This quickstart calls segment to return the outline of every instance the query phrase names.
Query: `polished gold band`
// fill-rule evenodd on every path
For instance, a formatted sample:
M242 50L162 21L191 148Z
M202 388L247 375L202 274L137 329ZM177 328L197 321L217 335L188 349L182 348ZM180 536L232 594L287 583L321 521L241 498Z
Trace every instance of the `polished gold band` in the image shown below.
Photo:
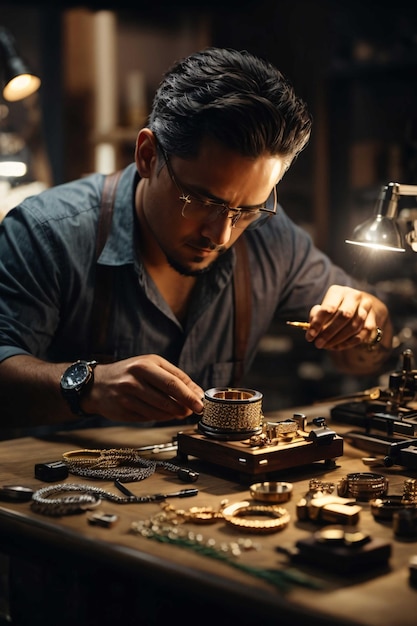
M287 482L262 482L253 484L250 487L250 494L254 500L263 502L280 503L286 502L292 497L293 485Z

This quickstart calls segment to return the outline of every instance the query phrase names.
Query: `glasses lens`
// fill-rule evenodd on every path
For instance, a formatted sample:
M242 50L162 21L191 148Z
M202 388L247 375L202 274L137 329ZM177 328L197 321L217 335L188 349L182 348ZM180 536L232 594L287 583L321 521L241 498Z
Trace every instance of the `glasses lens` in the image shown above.
M224 206L219 204L205 202L189 196L187 196L182 210L182 214L185 218L204 223L214 222L219 216L222 213L226 210Z
M221 215L226 214L232 220L233 226L238 229L257 228L270 218L274 213L276 209L277 198L275 188L266 202L264 210L244 210L229 208L222 204L218 204L214 202L202 201L189 195L183 195L181 198L184 202L182 210L183 217L202 223L212 223Z
M265 214L259 210L253 211L246 210L242 210L238 219L234 224L235 228L241 229L245 229L250 226L253 228L255 224L257 224L262 218Z
M274 215L276 214L277 204L277 194L275 186L265 204L265 209L256 212L251 215L252 212L248 211L246 217L246 212L242 210L241 217L237 223L235 228L243 228L249 230L253 230L260 227Z

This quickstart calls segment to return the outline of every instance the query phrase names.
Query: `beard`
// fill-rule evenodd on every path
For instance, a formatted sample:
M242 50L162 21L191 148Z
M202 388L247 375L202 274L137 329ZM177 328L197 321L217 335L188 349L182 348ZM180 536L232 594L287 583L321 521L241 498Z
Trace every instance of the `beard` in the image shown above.
M173 258L166 255L167 262L176 272L183 276L194 277L204 274L210 271L214 264L216 263L217 259L210 264L202 268L193 270L179 263Z
M208 265L198 269L191 269L187 266L181 264L177 260L165 253L165 256L169 265L178 273L183 276L196 277L209 272L214 266L217 262L219 257L224 254L228 249L224 246L214 246L213 244L212 248L217 250L218 257ZM195 263L198 263L202 261L201 257L196 256L194 260Z

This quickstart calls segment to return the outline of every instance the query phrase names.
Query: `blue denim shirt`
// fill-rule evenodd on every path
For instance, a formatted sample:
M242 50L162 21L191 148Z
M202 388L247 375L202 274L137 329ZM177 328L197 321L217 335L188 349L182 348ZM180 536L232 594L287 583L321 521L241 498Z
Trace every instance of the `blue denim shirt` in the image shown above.
M95 277L95 245L104 175L94 174L85 178L49 189L24 201L7 215L0 226L0 361L17 354L30 354L49 361L70 361L91 356L91 318ZM141 354L158 353L185 371L204 388L229 385L233 371L233 299L232 278L235 255L233 248L219 258L210 271L199 277L184 326L178 321L162 297L142 264L134 233L137 223L134 217L134 193L139 179L135 165L131 164L123 172L117 189L111 233L97 263L115 267L116 277L112 295L114 304L109 331L109 342L115 360ZM312 305L320 303L330 284L354 284L351 279L314 246L308 234L293 223L280 206L277 214L258 230L245 232L249 255L253 308L247 355L247 370L255 356L258 344L276 314L283 319L306 319Z

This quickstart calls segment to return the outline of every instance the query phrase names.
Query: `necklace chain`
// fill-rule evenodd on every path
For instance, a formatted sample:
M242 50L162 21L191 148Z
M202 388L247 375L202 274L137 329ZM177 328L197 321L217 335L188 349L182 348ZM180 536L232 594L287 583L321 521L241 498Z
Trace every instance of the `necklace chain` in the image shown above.
M140 481L152 475L158 468L178 474L181 468L173 463L161 460L154 460L143 458L134 448L123 448L119 449L95 450L83 449L85 450L77 450L64 453L63 458L67 466L70 473L79 476L86 478L109 480L119 479L126 482Z
M34 493L32 497L32 508L35 512L52 516L58 516L81 512L95 508L100 504L103 499L119 504L144 503L151 502L158 498L158 496L120 496L98 487L89 485L72 483L63 483L41 488Z

